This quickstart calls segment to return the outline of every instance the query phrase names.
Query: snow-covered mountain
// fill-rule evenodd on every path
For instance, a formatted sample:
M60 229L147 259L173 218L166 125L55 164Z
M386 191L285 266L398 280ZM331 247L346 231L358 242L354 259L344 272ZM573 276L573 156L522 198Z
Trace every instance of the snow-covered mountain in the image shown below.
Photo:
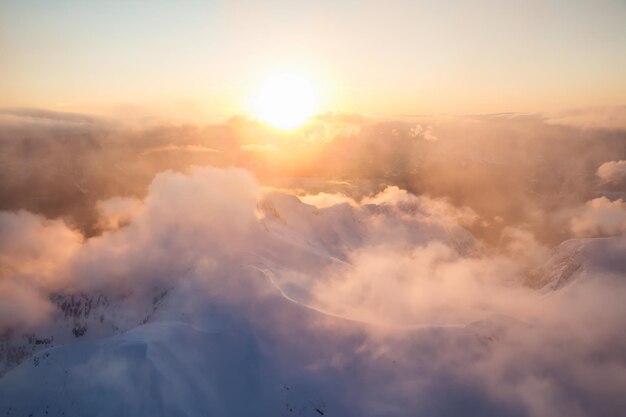
M0 375L28 358L39 351L53 346L67 344L80 340L92 340L113 335L150 321L167 295L168 289L155 291L152 299L138 300L132 297L120 295L109 295L101 293L88 294L84 293L70 294L56 294L51 297L56 310L49 321L42 325L22 331L18 329L12 329L6 332L0 340Z
M387 223L395 220L397 208L391 205L368 205L359 210L344 203L321 209L303 203L293 195L274 193L265 197L260 204L263 244L244 254L236 261L240 267L257 269L264 272L270 286L278 285L282 294L306 303L310 297L310 289L315 283L315 271L336 263L345 264L347 254L358 248L380 231L371 225L371 218ZM163 304L176 290L174 285L160 283L136 293L60 293L50 296L56 310L49 321L24 331L12 329L4 334L0 340L0 375L39 351L54 346L111 336L158 319L179 320L182 313L174 307L164 313ZM461 227L438 223L438 219L425 214L417 218L411 213L400 223L408 245L418 245L433 240L444 242L462 253L478 251L478 244L468 232ZM403 209L415 212L416 206Z
M581 279L609 274L610 275L626 275L626 237L622 236L615 237L570 239L560 244L546 263L533 274L530 283L533 287L540 288L544 293L560 289Z
M611 391L598 396L583 383L591 369L561 366L596 352L596 343L589 344L579 332L568 333L562 317L546 306L552 299L532 296L571 287L567 284L601 274L625 274L626 237L572 240L562 244L528 287L514 288L519 299L504 300L524 308L531 304L541 319L532 323L493 310L504 302L494 300L490 261L467 230L412 198L400 203L382 200L354 207L344 203L318 209L292 196L276 193L263 196L250 228L236 230L241 213L231 214L237 222L229 224L228 211L211 212L190 220L176 212L149 224L159 212L147 210L148 216L86 244L88 253L74 269L82 271L86 262L99 261L99 273L133 272L142 276L137 285L128 285L129 277L122 276L120 284L109 291L99 290L52 295L54 314L38 327L7 332L0 342L0 352L4 374L0 379L0 415L13 416L358 416L489 416L556 415L552 409L538 407L519 392L546 389L550 393L540 407L549 407L552 399L577 392L580 404L581 416L601 398L609 398L600 416L611 416L620 397ZM352 272L354 253L367 253L372 248L399 254L397 267L393 264L377 279L396 282L395 290L415 291L430 287L453 310L463 297L477 300L469 306L486 318L478 321L423 323L370 321L322 308L317 297L322 274ZM412 277L404 275L423 256L429 267L416 270L442 280L442 285L429 276L420 276L422 286L402 285ZM369 307L374 301L366 290L375 283L366 280L352 288ZM597 341L618 337L609 325L593 329ZM602 350L598 361L619 361L622 353ZM103 250L111 240L114 248L130 246L129 255ZM383 300L398 300L394 317L402 316L401 293ZM484 283L491 293L480 295L474 283ZM428 303L428 295L414 294L418 303ZM566 343L577 348L552 355ZM235 247L219 239L222 235L232 237ZM160 250L151 252L152 239L158 241ZM574 320L575 312L565 311L566 320ZM131 265L125 270L113 261Z

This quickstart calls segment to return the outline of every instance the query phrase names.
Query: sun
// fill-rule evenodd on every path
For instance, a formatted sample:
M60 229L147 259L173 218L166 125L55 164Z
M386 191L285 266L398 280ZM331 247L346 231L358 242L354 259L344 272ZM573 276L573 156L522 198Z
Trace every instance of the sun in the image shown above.
M318 95L316 87L311 79L299 74L288 72L281 72L273 75L263 82L253 103L255 116L262 121L275 128L286 130L296 129L304 125L310 117L318 112Z

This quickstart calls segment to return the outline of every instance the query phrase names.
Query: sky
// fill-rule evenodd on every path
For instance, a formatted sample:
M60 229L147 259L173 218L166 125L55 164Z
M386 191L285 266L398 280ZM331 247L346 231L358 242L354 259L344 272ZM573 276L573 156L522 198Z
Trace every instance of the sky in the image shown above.
M218 118L247 113L250 99L264 78L277 71L294 70L314 79L320 95L320 111L397 115L401 114L525 112L622 105L626 104L626 1L334 1L296 2L283 0L265 1L76 1L0 1L0 107L35 107L74 112L119 113L142 111L199 118Z

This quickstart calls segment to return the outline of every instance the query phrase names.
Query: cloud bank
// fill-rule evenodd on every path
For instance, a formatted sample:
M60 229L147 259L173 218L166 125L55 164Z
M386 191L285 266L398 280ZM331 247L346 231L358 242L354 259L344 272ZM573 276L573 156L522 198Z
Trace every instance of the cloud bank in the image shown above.
M0 411L23 406L14 390L23 374L42 372L16 353L32 333L42 344L72 344L77 338L95 349L94 362L126 357L112 349L140 339L156 359L171 337L197 342L177 345L190 358L199 358L193 346L202 346L211 356L238 368L208 367L225 382L218 398L234 398L243 391L258 412L289 413L284 404L315 414L315 409L347 416L402 415L618 416L626 406L625 335L624 201L597 195L596 168L614 159L620 133L592 132L554 125L546 131L538 118L500 115L423 122L438 140L416 137L414 120L377 122L348 118L359 127L323 143L296 142L286 146L294 159L310 152L306 158L286 163L274 152L239 152L251 128L247 123L201 129L161 128L133 135L133 142L119 139L127 133L96 131L50 134L47 127L20 127L11 140L5 130L2 144L5 157L32 170L27 178L5 170L4 192L33 185L33 195L52 186L73 196L62 208L11 197L0 214L0 294L3 365L18 368L0 378L0 405ZM93 387L132 392L143 383L127 385L127 367L90 366L69 361L64 369L91 374ZM165 146L177 137L221 152L158 152L132 159L150 148ZM54 180L48 164L32 165L52 153L67 168L72 151L86 159ZM178 355L181 385L202 386L208 381ZM168 389L143 397L177 405L182 399L178 390ZM186 167L198 158L220 158L217 167ZM223 413L246 415L237 401L223 404ZM308 165L325 161L316 178L308 177ZM17 394L38 395L37 384L26 385ZM250 378L259 378L259 389L246 385ZM218 167L233 162L249 169ZM568 158L569 153L584 155L582 160ZM53 178L50 184L37 185L44 178ZM133 350L137 364L145 359ZM36 133L42 142L28 141ZM102 158L107 165L91 165Z

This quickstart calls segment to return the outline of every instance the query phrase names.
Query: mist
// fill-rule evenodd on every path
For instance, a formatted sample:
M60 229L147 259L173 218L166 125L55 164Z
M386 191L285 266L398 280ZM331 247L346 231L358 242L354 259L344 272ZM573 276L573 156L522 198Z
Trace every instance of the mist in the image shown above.
M246 120L232 120L222 125L129 127L116 121L53 113L5 111L0 133L3 160L0 223L0 310L3 410L28 410L21 393L40 388L23 386L40 369L31 365L62 351L40 350L54 344L72 349L77 338L100 353L102 338L139 337L158 358L171 331L206 347L205 333L215 339L216 355L234 366L252 355L258 366L232 376L218 397L198 397L198 410L228 410L236 415L301 412L349 415L467 415L616 416L626 407L622 393L626 384L624 323L626 218L618 167L626 156L625 131L554 124L540 114L388 119L323 115L299 134L286 136ZM106 375L110 355L102 353L98 367L58 360L78 382L88 366L90 383L113 395L120 390L131 392L128 401L138 406L152 396L126 384L138 362L127 362L113 378ZM176 410L182 398L160 382L164 391L157 397ZM207 383L181 364L180 383L202 386ZM232 395L246 395L248 404L228 405ZM249 347L229 349L231 337ZM89 404L79 399L74 411L86 410ZM51 397L50 403L62 410L64 405ZM245 385L250 378L265 388ZM201 351L187 353L198 362Z

